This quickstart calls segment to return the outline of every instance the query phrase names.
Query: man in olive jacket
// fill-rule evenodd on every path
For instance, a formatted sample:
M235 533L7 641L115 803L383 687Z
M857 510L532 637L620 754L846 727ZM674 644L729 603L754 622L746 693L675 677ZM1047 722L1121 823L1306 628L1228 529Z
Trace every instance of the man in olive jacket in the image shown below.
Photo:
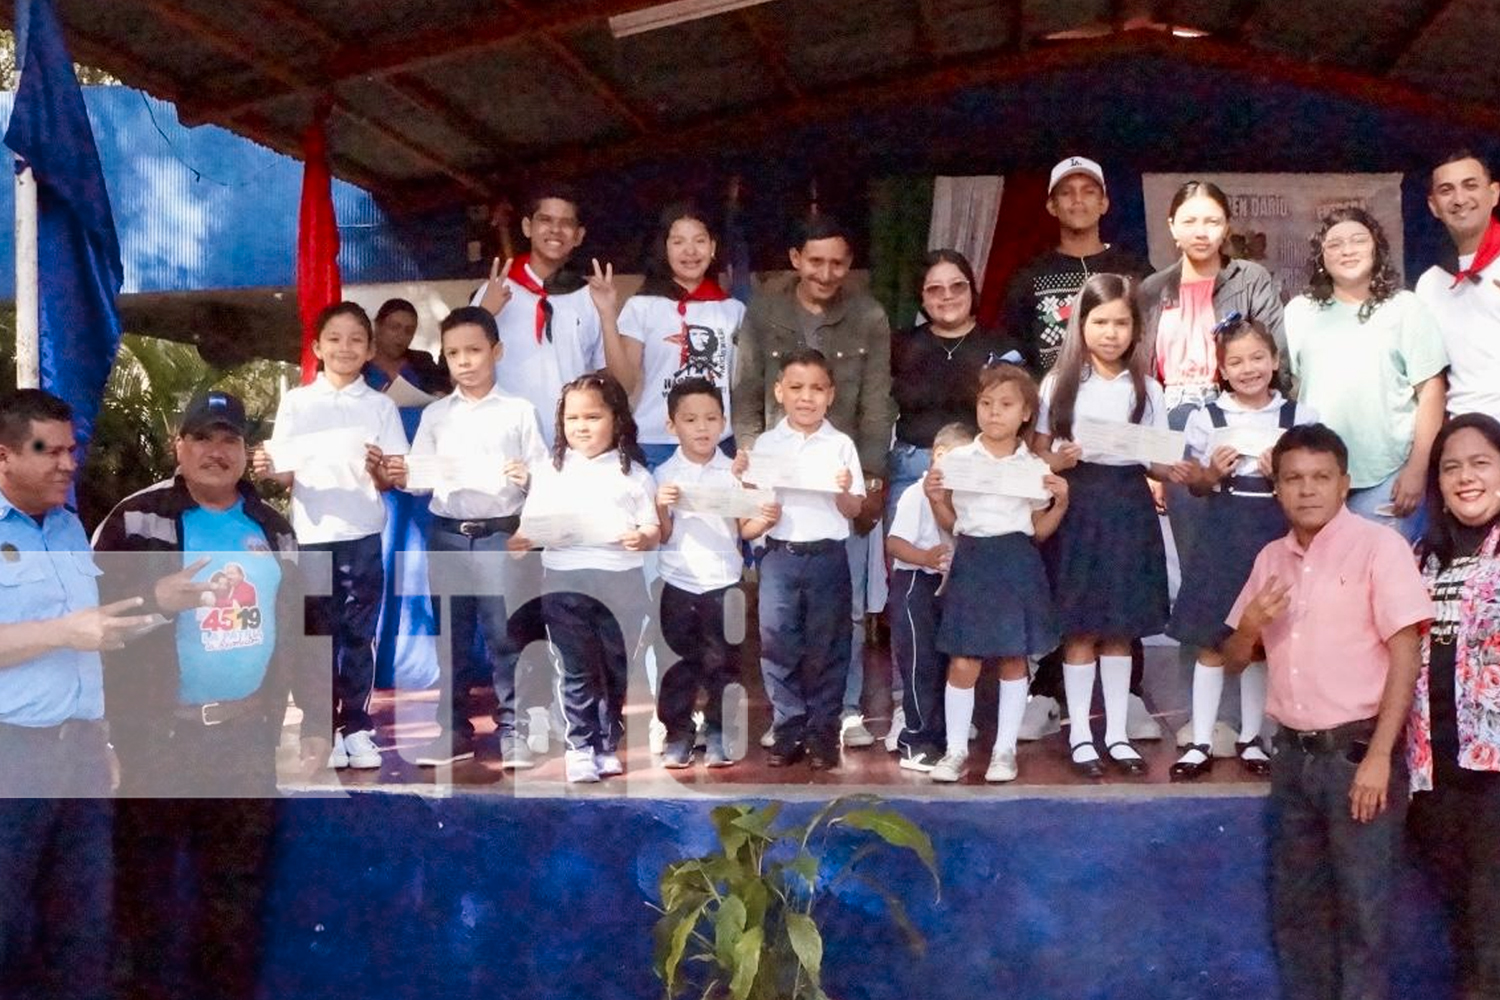
M794 233L788 256L797 280L784 288L763 290L752 299L738 337L732 389L732 411L737 448L752 451L757 437L785 416L773 393L782 358L797 348L811 347L825 354L834 374L835 392L827 420L854 440L866 479L866 501L847 543L854 590L852 652L842 720L843 742L850 746L867 746L874 742L859 713L863 679L862 640L872 531L884 506L884 481L894 416L891 388L889 320L881 306L867 294L845 288L854 257L848 231L831 215L812 215L801 222Z

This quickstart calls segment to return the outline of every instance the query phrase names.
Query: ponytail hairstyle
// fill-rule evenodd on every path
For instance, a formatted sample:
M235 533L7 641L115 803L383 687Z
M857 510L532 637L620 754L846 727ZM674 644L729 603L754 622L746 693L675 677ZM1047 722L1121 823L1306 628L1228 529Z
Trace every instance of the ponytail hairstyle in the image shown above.
M1061 353L1051 376L1055 380L1049 403L1049 424L1051 437L1071 440L1077 398L1080 386L1093 372L1083 330L1087 317L1097 307L1116 301L1124 301L1130 310L1132 329L1131 343L1122 358L1132 383L1134 400L1130 417L1131 423L1139 423L1144 415L1148 400L1146 389L1148 358L1141 346L1142 320L1133 280L1120 274L1098 273L1088 278L1074 299Z
M598 394L611 413L613 426L611 448L619 451L622 473L629 473L633 464L646 465L645 456L637 441L638 430L630 408L628 395L619 381L605 371L583 374L562 387L556 410L553 467L561 471L568 448L565 432L564 414L567 395L576 392L592 392Z

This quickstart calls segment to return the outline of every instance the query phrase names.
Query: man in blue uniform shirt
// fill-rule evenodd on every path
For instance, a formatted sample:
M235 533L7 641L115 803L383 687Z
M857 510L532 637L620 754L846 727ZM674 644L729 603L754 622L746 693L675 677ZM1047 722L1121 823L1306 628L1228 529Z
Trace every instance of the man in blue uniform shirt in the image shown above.
M0 400L0 763L0 965L0 987L7 997L100 998L110 996L109 933L111 862L110 778L99 650L119 648L134 629L149 623L148 617L129 613L141 603L138 597L99 607L95 566L80 519L64 506L76 467L72 412L65 402L39 390L24 390Z

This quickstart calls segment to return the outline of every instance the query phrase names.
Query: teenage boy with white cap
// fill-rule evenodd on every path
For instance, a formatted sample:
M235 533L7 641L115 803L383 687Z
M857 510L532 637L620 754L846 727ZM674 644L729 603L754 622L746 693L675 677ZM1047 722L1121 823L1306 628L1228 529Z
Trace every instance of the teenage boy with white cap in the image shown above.
M1144 258L1101 239L1099 223L1110 207L1103 170L1095 160L1069 155L1051 168L1046 209L1059 223L1058 245L1034 258L1013 275L1007 290L1002 318L1004 332L1028 346L1027 356L1038 358L1038 379L1051 369L1059 356L1073 300L1084 283L1094 273L1117 273L1139 281L1153 270ZM1034 677L1021 739L1037 739L1057 730L1060 711L1057 697L1061 689L1060 661L1055 655L1043 659ZM1156 738L1160 735L1140 699L1139 665L1132 674L1131 739Z

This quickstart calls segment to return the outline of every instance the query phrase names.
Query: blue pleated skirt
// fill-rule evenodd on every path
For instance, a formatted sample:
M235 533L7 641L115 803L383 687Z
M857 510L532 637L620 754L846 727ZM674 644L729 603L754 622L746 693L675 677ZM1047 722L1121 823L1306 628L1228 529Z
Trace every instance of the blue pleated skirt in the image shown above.
M1255 559L1265 545L1285 535L1289 526L1278 501L1273 497L1247 497L1219 492L1208 498L1195 547L1182 554L1182 582L1166 633L1183 644L1216 649L1233 632L1224 621L1248 578Z
M988 658L1047 654L1058 645L1059 635L1044 564L1033 538L1019 532L993 537L957 536L948 580L942 596L942 616L937 638L937 648L946 655Z
M1051 578L1060 631L1065 636L1085 634L1113 637L1137 637L1159 633L1168 619L1169 603L1164 546L1155 507L1142 468L1081 463L1063 473L1070 486L1069 506L1059 528L1042 550Z

